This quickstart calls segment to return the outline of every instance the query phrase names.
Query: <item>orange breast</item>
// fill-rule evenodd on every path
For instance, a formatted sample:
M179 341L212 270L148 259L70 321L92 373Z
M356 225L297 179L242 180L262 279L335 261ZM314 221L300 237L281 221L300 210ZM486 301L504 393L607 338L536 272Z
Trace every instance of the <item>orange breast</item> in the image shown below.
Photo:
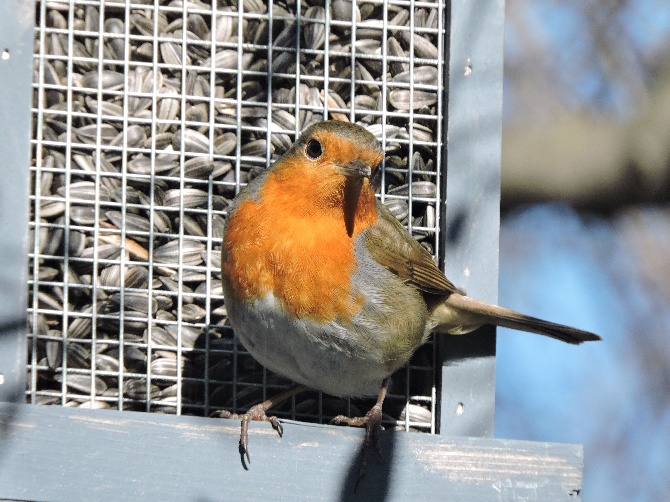
M268 175L257 201L249 199L241 203L229 220L224 245L223 270L239 300L253 300L272 293L287 312L297 318L308 318L322 323L338 319L346 322L357 312L364 299L352 287L351 278L356 266L353 241L359 233L377 220L374 193L366 179L359 201L353 236L347 235L344 221L342 201L342 176L323 176L313 180L307 172L303 173L292 171L288 174L273 172Z

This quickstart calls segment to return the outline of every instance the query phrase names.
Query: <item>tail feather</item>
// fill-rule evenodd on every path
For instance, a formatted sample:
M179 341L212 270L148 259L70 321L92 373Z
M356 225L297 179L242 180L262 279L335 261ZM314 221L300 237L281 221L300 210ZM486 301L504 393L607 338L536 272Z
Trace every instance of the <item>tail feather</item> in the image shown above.
M579 344L586 341L594 341L601 340L601 337L593 333L565 325L554 323L522 314L514 311L457 294L451 294L445 302L451 309L467 313L468 317L474 317L483 324L490 324L543 335L557 339L570 344Z

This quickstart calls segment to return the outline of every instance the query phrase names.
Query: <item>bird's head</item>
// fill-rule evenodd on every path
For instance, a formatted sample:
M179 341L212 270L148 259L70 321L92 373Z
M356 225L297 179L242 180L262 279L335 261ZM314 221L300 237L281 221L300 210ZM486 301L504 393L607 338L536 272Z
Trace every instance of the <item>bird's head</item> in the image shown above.
M305 130L286 156L300 159L315 170L321 171L320 175L337 175L356 178L370 177L383 158L383 152L379 143L371 133L359 125L340 121L327 121L314 124Z
M370 184L370 177L384 157L380 144L371 133L359 125L338 121L327 121L314 124L305 130L289 151L274 164L273 171L277 176L288 180L297 176L305 183L305 188L310 187L310 193L316 203L331 207L343 209L346 228L349 235L353 233L357 212L374 207L374 191Z

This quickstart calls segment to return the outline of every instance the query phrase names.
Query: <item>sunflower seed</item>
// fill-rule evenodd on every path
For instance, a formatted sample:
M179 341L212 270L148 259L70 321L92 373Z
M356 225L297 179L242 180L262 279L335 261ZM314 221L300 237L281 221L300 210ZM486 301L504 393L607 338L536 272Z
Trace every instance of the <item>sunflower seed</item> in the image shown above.
M401 199L386 199L384 202L385 205L390 211L401 223L405 223L409 214L409 207L406 201Z
M208 138L200 132L190 129L183 129L174 133L172 140L172 144L176 150L181 150L192 153L209 153L210 143Z
M76 317L70 324L67 333L67 337L75 339L82 339L87 337L91 334L92 326L91 317ZM88 305L86 308L82 310L82 313L87 314L91 314L92 310L92 306Z
M62 357L63 353L62 348L62 342L50 340L46 342L46 355L49 368L53 370L60 367L62 363Z
M104 29L106 33L117 35L124 35L125 31L125 25L123 21L117 18L107 18L104 23ZM113 55L116 60L123 61L125 54L125 44L124 39L120 37L118 38L115 37L110 39L107 43L110 48Z
M155 399L160 393L160 389L157 385L153 383L148 387L145 379L129 379L124 382L123 391L124 395L131 399L143 400L148 398L151 399Z
M412 91L404 89L397 89L389 92L389 101L397 110L416 110L425 107L433 106L437 101L437 94L433 92L416 90Z
M178 166L178 163L170 159L164 158L157 158L154 160L141 154L128 162L128 172L139 174L161 174L169 171Z
M168 131L171 125L168 121L175 120L179 114L180 106L179 94L176 90L168 87L163 87L160 91L160 100L158 105L157 120L157 132L164 132Z
M120 284L120 274L121 266L117 264L113 264L104 268L100 273L99 284L104 287L118 287Z
M121 146L125 143L129 148L143 148L147 141L147 136L144 128L138 125L130 125L125 131L119 132L115 138L111 141L110 146Z
M178 376L177 365L177 361L173 359L163 358L158 358L151 362L150 367L151 373L153 376L160 377L176 378Z
M132 288L143 289L147 287L149 273L146 267L140 266L131 267L126 271L124 285L128 288Z
M160 327L154 326L151 330L151 338L152 344L159 346L165 346L172 347L176 346L176 340L171 333L164 329ZM145 335L146 338L146 332Z
M439 52L436 46L426 38L421 35L416 34L412 35L409 31L400 31L399 34L400 38L405 42L408 47L413 42L414 52L418 57L430 59L437 59Z
M215 40L218 42L226 42L233 41L233 37L237 35L237 13L232 6L223 6L218 9L219 14L216 18L216 31Z
M251 141L243 145L241 149L241 155L245 156L254 157L265 157L266 154L267 144L265 139L256 139L258 140ZM270 151L270 156L274 152L274 148L272 144L269 145Z
M69 199L72 201L96 201L96 184L93 182L85 181L82 181L69 184ZM108 190L103 187L99 187L97 198L101 201L107 201L111 200ZM60 187L57 191L58 194L64 197L66 196L66 187Z
M133 238L137 240L146 240L146 236L135 235L135 232L148 233L150 228L150 223L145 217L135 214L129 212L124 215L121 211L107 211L105 214L106 218L119 229L125 228L128 232L133 234Z
M182 240L181 258L184 265L198 265L202 262L201 253L205 248L204 244L200 242L189 240ZM179 249L180 241L174 240L154 250L154 258L157 262L168 263L179 263Z
M184 233L186 234L195 236L206 237L205 233L196 219L188 215L184 215L183 219L183 223ZM178 226L180 220L178 217L176 220L176 225Z
M201 15L197 14L193 14L188 17L188 23L187 28L192 32L201 40L209 40L211 37L210 29L206 21Z
M120 246L117 244L104 243L106 244L99 244L96 248L96 246L87 247L84 251L81 256L83 258L87 258L91 260L95 259L98 260L112 260L118 258L120 251Z
M167 207L173 207L177 208L181 206L185 208L189 208L206 207L209 197L207 193L202 190L194 188L185 188L182 190L178 189L168 190L165 195L164 204Z
M408 83L413 82L414 84L437 85L437 68L433 66L424 66L426 65L414 68L413 72L407 71L397 72L392 79L395 82L399 82Z
M102 394L107 389L107 385L102 378L98 377L93 378L88 375L74 374L69 374L64 379L62 374L58 374L53 377L56 381L61 382L65 381L66 386L70 389L85 394L91 394L92 390L97 395ZM92 387L92 380L95 387Z
M170 218L162 211L152 210L153 218L153 225L155 230L162 233L167 233L171 232L172 228Z
M252 54L245 54L239 55L239 51L226 49L215 54L214 59L214 67L218 70L222 70L239 71L248 69L249 66L252 60ZM208 58L201 63L201 71L205 71L209 72L212 66L212 62L211 58Z
M159 45L161 57L163 62L169 65L180 66L183 64L189 66L193 63L189 55L184 56L181 45L173 42L164 42Z
M105 371L109 372L118 373L120 367L119 360L116 358L106 354L99 354L95 356L95 363L97 371Z
M102 70L101 72L93 71L84 74L81 83L83 88L110 90L121 90L125 82L123 74L118 72L107 70Z
M74 230L70 230L69 234L68 243L68 251L71 256L77 257L81 256L85 248L86 242L86 237L84 233L79 231ZM73 276L70 276L69 279L73 279Z
M406 9L400 9L395 16L389 20L389 26L407 26L409 23L409 11Z
M163 87L163 77L160 70L155 73L152 71L142 67L137 67L132 71L128 73L128 82L126 89L130 95L128 98L128 111L129 115L135 117L139 116L141 112L149 108L153 100L149 97L138 96L138 94L149 94L153 92L154 88L159 89Z
M192 302L192 289L183 283L180 288L179 282L170 278L160 277L160 280L167 290L174 293L181 293L182 298L184 303L187 304ZM168 307L172 305L172 301L170 301Z
M51 219L52 218L61 215L65 210L66 205L64 200L43 200L40 205L40 216Z
M91 98L87 97L85 101L88 108L91 112L95 114L99 114L103 116L109 116L118 118L123 116L123 107L113 102L107 101L98 101Z
M81 225L86 226L90 226L94 225L98 221L104 219L96 210L95 206L71 206L70 209L70 220L75 223Z
M54 279L58 276L59 272L57 269L50 267L42 266L44 267L40 267L38 274L38 279L44 282L50 281Z
M436 222L436 208L432 205L426 205L426 210L424 218L424 226L430 228L435 228Z
M149 298L147 294L141 293L125 292L123 295L123 301L121 298L122 294L118 293L110 295L109 300L112 304L116 305L116 311L120 307L122 300L125 309L126 309L144 314L150 313L154 314L159 307L155 298Z
M130 25L134 28L141 34L145 36L154 36L154 19L151 18L139 13L130 13ZM158 33L164 33L168 24L165 16L162 12L157 16L156 22L158 26Z
M434 135L434 130L428 127L414 122L413 127L413 138L415 141L432 142Z
M411 188L413 197L422 198L435 198L437 191L436 185L432 182L426 181L418 181L411 184ZM405 185L388 190L389 194L401 196L409 196L409 185Z
M47 15L47 25L54 28L61 29L67 29L68 24L67 21L63 15L55 9L58 7L54 6L50 6L52 10L49 11ZM67 11L67 5L66 8Z
M83 402L77 407L85 409L105 409L110 408L110 404L106 402L101 400L95 400L91 401L87 400Z
M197 322L201 320L205 317L206 313L205 309L193 303L182 305L182 319L187 322Z
M419 405L411 403L409 403L401 412L399 416L399 420L403 421L407 419L411 422L418 422L423 423L430 424L432 420L432 415L429 409Z
M184 325L181 325L181 342L182 347L193 348L198 340L201 336L203 334L202 331L196 328ZM165 329L170 333L171 333L175 340L179 340L179 327L176 325L168 325Z
M321 48L325 41L325 26L324 22L326 18L326 11L324 7L318 6L308 7L304 14L305 24L302 30L306 46L314 50ZM295 32L292 28L291 32Z
M352 0L332 0L331 5L333 19L340 21L350 21L356 23L360 22L361 16L358 5L354 4L352 6Z
M387 49L389 57L389 69L391 73L394 77L397 75L402 73L406 68L407 64L394 58L405 58L405 53L397 39L393 37L389 37L387 41Z

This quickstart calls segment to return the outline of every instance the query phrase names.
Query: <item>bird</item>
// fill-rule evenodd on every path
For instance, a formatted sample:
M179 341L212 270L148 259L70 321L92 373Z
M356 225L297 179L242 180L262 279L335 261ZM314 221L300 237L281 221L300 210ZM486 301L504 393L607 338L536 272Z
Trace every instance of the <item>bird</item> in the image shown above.
M282 436L281 422L265 413L281 401L309 388L339 397L378 396L375 405L364 417L336 417L333 422L366 427L365 445L379 441L383 403L391 377L432 334L465 335L484 325L496 325L543 335L572 344L602 339L594 333L542 320L470 298L444 275L430 254L377 198L371 179L385 156L379 141L365 127L349 122L330 120L310 125L285 154L240 191L229 208L224 228L221 255L221 273L225 305L233 330L247 351L264 367L295 382L296 386L251 408L244 414L222 412L222 416L242 419L239 448L243 464L249 463L248 423L253 420L268 421Z

